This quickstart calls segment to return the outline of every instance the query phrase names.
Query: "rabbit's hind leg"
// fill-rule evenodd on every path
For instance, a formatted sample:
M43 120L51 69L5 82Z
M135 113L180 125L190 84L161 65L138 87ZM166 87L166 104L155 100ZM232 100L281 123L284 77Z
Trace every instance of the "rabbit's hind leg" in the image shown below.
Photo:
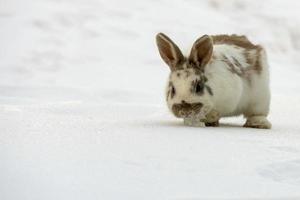
M252 117L248 117L246 123L245 122L244 127L254 128L263 129L271 129L271 123L267 120L266 116L250 116Z

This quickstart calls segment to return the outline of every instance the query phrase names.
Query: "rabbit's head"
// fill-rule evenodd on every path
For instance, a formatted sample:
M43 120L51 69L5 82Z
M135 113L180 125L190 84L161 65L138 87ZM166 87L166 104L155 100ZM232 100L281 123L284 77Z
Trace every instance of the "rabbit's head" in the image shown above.
M189 56L185 57L175 43L163 33L159 33L156 37L156 40L160 55L164 61L169 67L171 72L170 74L166 92L166 98L170 111L177 117L182 118L186 118L208 114L211 108L211 99L213 95L213 90L208 84L209 81L205 75L205 69L211 60L213 49L213 42L210 36L205 35L196 41L193 46Z

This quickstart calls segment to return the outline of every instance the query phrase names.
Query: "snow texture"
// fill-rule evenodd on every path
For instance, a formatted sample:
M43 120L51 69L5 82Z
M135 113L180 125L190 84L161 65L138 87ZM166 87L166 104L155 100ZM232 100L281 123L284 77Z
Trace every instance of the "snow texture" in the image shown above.
M1 0L0 5L0 178L0 200L41 200L144 199L243 200L300 199L300 83L300 2L292 0L243 0L202 0L148 0ZM160 59L155 43L155 35L158 31L166 33L183 49L187 50L197 38L204 34L232 33L245 34L253 41L266 47L271 67L272 106L269 118L273 125L271 130L240 128L244 121L242 117L223 119L220 127L197 128L184 126L182 120L178 120L169 113L165 102L164 91L169 69Z

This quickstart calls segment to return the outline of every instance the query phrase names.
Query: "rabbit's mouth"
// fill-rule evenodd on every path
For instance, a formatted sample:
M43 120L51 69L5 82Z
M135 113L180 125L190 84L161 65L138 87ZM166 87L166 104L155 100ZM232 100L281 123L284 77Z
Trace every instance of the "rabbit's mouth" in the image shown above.
M179 118L185 118L196 117L201 118L203 114L205 116L202 109L203 105L202 103L186 103L184 100L183 102L178 104L174 104L172 107L172 111L175 116Z

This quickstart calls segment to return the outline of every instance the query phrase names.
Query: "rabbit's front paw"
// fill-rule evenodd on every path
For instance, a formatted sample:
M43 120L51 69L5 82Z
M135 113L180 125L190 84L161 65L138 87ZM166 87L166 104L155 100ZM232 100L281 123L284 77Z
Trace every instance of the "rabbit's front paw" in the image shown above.
M206 126L215 127L219 126L219 121L220 117L219 113L215 110L214 109L210 111L206 116L205 121L204 119L205 125Z
M204 117L206 118L205 121L207 123L217 123L219 121L220 117L219 112L213 109Z
M271 129L271 125L272 126L270 122L269 122L265 116L251 116L253 117L249 117L244 125L244 127L254 128L265 129Z
M219 121L214 121L216 122L207 122L206 121L205 126L210 127L218 127L219 125Z

